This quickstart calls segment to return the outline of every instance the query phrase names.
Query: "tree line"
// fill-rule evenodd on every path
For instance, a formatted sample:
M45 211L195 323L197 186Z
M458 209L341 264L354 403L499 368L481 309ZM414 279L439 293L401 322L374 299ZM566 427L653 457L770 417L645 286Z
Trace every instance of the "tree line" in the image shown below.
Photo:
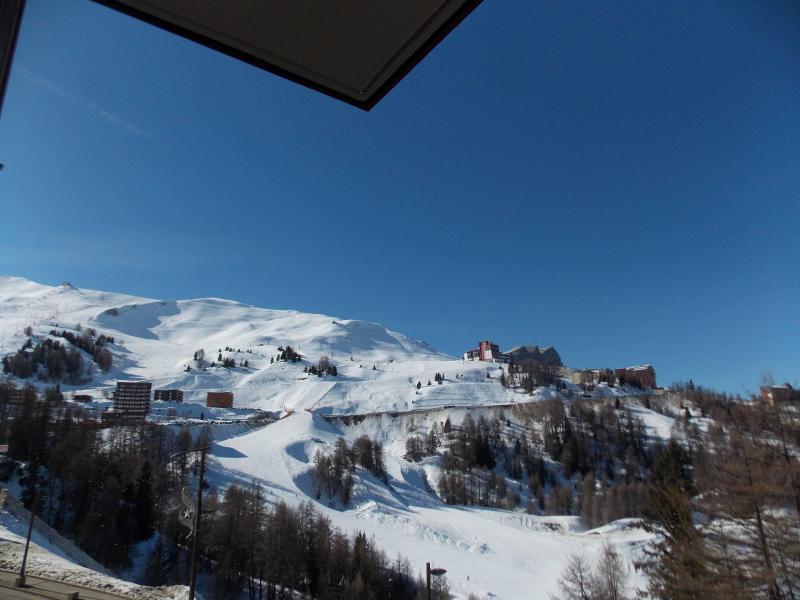
M36 376L40 381L63 382L75 385L88 381L91 377L91 367L85 368L80 349L87 353L102 371L106 372L112 367L113 355L106 345L115 342L113 338L102 335L96 336L95 330L89 329L84 333L75 333L65 330L51 330L49 335L67 340L68 344L64 344L57 339L46 338L35 343L30 336L17 352L5 356L2 361L4 373L24 379ZM32 332L32 328L28 327L26 331Z
M458 428L445 421L441 434L434 425L427 437L409 436L406 445L408 460L418 460L435 453L440 444L442 474L438 483L438 491L443 501L450 504L472 504L510 508L524 507L530 513L559 514L581 514L592 527L625 517L639 517L642 513L644 482L654 450L646 445L644 425L628 411L618 410L609 405L599 407L579 400L566 405L559 399L514 408L517 425L504 418L480 416L477 420L467 414Z
M349 504L353 485L353 475L357 466L366 470L384 483L388 481L385 465L383 447L379 442L366 436L360 436L349 446L343 436L337 439L333 453L329 455L318 450L315 455L314 460L313 476L315 484L315 496L318 500L324 496L329 500L337 499L344 505Z
M715 406L716 417L705 433L696 427L688 428L686 443L673 441L655 463L650 473L645 514L649 528L664 537L656 543L646 564L650 575L652 593L660 598L692 598L700 596L711 599L766 598L770 600L786 600L800 596L800 463L797 458L800 445L800 423L796 406L771 405L755 399L746 402L704 392L705 399Z
M277 360L280 361L296 363L303 358L295 349L288 345L284 348L283 346L279 346L277 350L278 350Z
M101 334L98 336L96 330L92 328L87 328L84 333L74 333L68 330L50 330L50 335L62 338L66 340L76 347L82 350L92 357L93 360L102 371L106 372L111 368L113 361L113 355L106 345L115 343L114 337Z
M232 485L215 505L213 521L208 524L206 559L214 566L214 598L238 598L244 591L249 597L267 600L296 598L298 593L311 598L329 599L398 600L421 598L423 584L414 577L409 562L400 557L392 561L362 532L349 537L332 526L328 518L320 514L307 502L294 509L282 503L272 506L266 502L260 487L248 489Z
M39 341L34 345L30 337L18 351L3 358L3 372L24 379L36 376L40 381L65 382L75 385L87 381L87 375L80 352L72 347L67 347L59 341L49 338Z
M800 463L797 458L800 447L800 413L797 406L765 403L756 398L747 400L691 385L674 388L673 397L687 412L689 404L714 417L705 431L690 419L679 436L650 448L648 461L643 464L644 481L624 484L638 486L629 500L641 514L644 527L658 537L646 548L645 558L636 565L648 574L648 589L639 591L654 598L674 600L741 600L755 598L786 600L800 597ZM572 557L561 578L560 599L600 600L609 597L591 587L595 577L609 575L608 565L592 564L580 557ZM614 598L633 598L631 593L620 587ZM587 499L592 494L587 489L579 494ZM591 489L592 483L584 479L581 485Z
M188 530L181 522L182 495L195 496L198 453L211 443L210 427L206 426L194 439L187 428L174 429L147 423L103 429L97 422L81 418L81 409L54 402L46 393L39 402L33 393L26 394L23 402L8 419L10 458L19 462L23 504L36 507L37 515L95 559L112 569L128 569L138 542L156 539L146 560L145 581L148 585L185 584L189 573ZM267 503L260 486L247 489L231 485L220 498L212 488L205 491L204 514L199 545L202 568L217 598L236 598L242 593L265 600L294 599L300 593L315 598L416 599L422 588L405 559L389 560L364 534L344 535L308 504L295 508ZM359 466L386 480L382 447L364 436L350 446L340 444L340 456L347 471Z

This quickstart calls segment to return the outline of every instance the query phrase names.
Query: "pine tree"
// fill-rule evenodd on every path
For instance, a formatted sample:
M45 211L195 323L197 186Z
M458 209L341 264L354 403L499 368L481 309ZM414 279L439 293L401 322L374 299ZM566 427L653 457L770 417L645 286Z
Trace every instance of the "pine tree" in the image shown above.
M145 460L142 466L136 483L135 502L135 517L137 529L137 536L139 540L144 540L149 538L153 533L156 519L155 517L153 489L151 467L150 461Z
M29 386L23 393L23 402L19 413L12 423L9 435L9 456L15 460L28 460L31 455L31 441L34 433L31 430L33 421L35 397L35 390Z
M689 494L692 485L688 472L685 454L678 442L671 440L669 445L656 453L648 487L645 514L645 528L661 536L647 551L651 559L647 564L650 592L656 598L680 600L688 600L696 598L718 598L714 591L713 578L709 568L708 553L705 542L694 524Z
M145 573L145 583L149 586L161 586L167 584L171 570L169 553L166 545L160 536L159 536L148 558Z

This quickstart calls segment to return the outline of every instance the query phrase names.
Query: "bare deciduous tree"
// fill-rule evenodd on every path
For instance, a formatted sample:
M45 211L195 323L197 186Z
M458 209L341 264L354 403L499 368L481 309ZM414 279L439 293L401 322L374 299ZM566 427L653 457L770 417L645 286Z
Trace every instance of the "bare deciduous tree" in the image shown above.
M626 600L625 583L627 576L625 565L616 550L607 543L603 548L598 561L594 566L582 555L571 555L565 568L559 580L559 594L550 597L554 600Z

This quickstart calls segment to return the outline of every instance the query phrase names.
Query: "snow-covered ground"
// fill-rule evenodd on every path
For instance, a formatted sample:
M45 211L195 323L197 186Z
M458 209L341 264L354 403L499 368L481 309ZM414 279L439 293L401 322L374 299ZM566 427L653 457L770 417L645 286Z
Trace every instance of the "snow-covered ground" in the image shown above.
M374 323L285 310L270 310L214 298L164 301L76 288L69 284L46 286L21 278L0 276L0 355L16 351L27 341L26 327L32 327L35 342L49 335L50 330L72 330L91 328L116 340L110 347L115 361L108 374L95 369L89 382L77 386L61 385L65 392L89 393L93 398L92 407L107 406L117 379L152 381L154 388L178 388L184 390L184 406L153 403L155 412L170 409L198 414L190 404L204 404L206 391L231 390L235 395L235 407L266 410L311 409L322 414L337 414L403 411L440 406L481 406L525 402L550 396L550 390L540 389L532 397L500 386L501 365L482 362L466 362L446 355L418 341ZM303 370L324 356L338 367L338 377L310 375ZM303 355L302 362L271 362L287 344ZM221 356L249 366L230 368L209 365ZM206 370L198 369L193 358L199 349L205 350ZM433 380L437 371L447 378L441 386ZM221 415L221 411L204 411L206 417ZM604 395L620 393L617 389L604 391ZM84 355L86 364L91 364L91 357Z
M583 531L579 518L533 516L520 511L444 506L434 491L439 472L434 462L411 463L404 460L406 438L412 425L424 433L433 421L452 417L457 424L467 409L476 414L551 397L554 391L539 388L532 397L500 385L500 365L452 358L406 336L373 323L289 311L264 309L220 299L162 301L76 288L68 284L51 287L12 277L0 277L0 356L18 350L28 338L24 328L32 326L34 342L55 329L95 328L98 333L114 337L114 364L108 374L95 370L91 381L79 386L61 385L68 399L76 391L92 394L94 408L107 407L109 393L118 379L152 381L155 387L184 389L186 403L153 403L154 421L173 416L235 422L215 425L215 444L209 467L209 479L219 490L232 483L260 482L271 500L295 504L315 498L311 469L316 450L331 451L339 435L351 441L363 433L384 443L389 480L388 486L359 469L351 503L346 509L317 502L317 507L345 532L366 531L389 555L404 554L418 570L428 561L447 569L452 588L461 598L472 592L481 597L512 599L548 598L571 552L594 557L605 542L615 545L626 559L632 587L644 584L631 563L649 537L629 521L616 522L594 531ZM676 419L635 404L633 408L654 437L668 438ZM210 390L233 390L236 409L206 409L205 394ZM207 363L218 360L219 353L249 366L195 368L194 353L204 348ZM237 423L261 410L289 416L258 429ZM338 376L317 377L303 371L325 355L338 368ZM270 361L288 344L304 356L299 363ZM346 425L325 416L375 414L357 425ZM626 391L604 389L601 396L617 395ZM446 381L439 386L433 376L443 373ZM396 418L387 413L415 412Z
M341 434L351 441L365 433L384 443L389 481L388 486L360 470L348 509L322 502L316 506L339 527L347 531L363 531L374 537L380 547L392 555L400 553L421 569L429 561L448 570L448 580L454 592L463 598L472 593L482 597L516 599L545 599L556 590L557 579L571 553L595 557L605 543L611 543L625 557L632 589L645 583L632 566L632 560L651 537L629 521L621 521L593 531L585 531L577 517L547 517L506 510L447 506L435 496L424 464L407 462L402 458L407 422L386 417L365 421L358 426L338 428L318 415L302 411L259 430L216 443L211 464L212 480L219 485L227 481L257 481L263 484L271 501L295 504L315 497L311 468L316 450L330 451Z

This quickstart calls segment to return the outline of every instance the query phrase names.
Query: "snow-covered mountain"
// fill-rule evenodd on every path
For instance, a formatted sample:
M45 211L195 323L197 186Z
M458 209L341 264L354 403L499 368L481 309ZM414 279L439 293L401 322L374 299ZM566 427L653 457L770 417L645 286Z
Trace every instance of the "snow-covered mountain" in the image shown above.
M77 288L67 283L55 287L38 284L23 278L0 276L0 352L4 355L19 349L29 337L24 331L30 326L36 338L46 337L51 330L92 328L116 341L110 347L115 360L108 374L95 369L91 381L74 388L99 389L112 387L117 379L142 379L152 381L155 387L178 387L185 390L191 399L204 400L206 390L234 390L237 405L264 408L307 408L321 404L346 410L364 409L405 408L414 395L413 384L433 377L438 364L454 365L451 358L418 341L374 323L285 310L270 310L216 298L166 301ZM339 367L339 377L319 379L302 374L303 367L318 361L323 355ZM303 356L302 364L271 362L287 344ZM247 368L209 367L222 353L224 358L233 358L238 365L247 360ZM200 348L205 351L207 370L198 369L193 357ZM397 398L396 387L406 387L406 398ZM447 401L445 394L437 399Z
M578 517L527 514L523 511L445 505L435 491L441 469L436 456L414 463L405 459L408 435L423 436L449 418L456 427L466 415L501 416L510 431L520 431L509 406L547 398L554 392L540 388L532 396L500 386L500 365L454 359L406 336L373 323L284 310L270 310L214 298L165 301L76 288L68 284L52 287L13 277L0 277L0 355L17 351L29 338L46 339L52 329L87 329L112 337L113 366L107 373L93 368L90 382L77 386L61 385L67 393L85 389L97 396L120 379L152 380L154 387L179 387L186 392L185 408L203 405L207 390L233 390L237 408L281 410L285 418L259 429L224 424L214 431L215 445L209 463L209 480L219 490L232 483L255 482L263 486L270 500L293 504L311 500L341 530L367 532L389 555L404 554L417 569L429 561L448 569L449 582L457 597L520 599L548 598L571 552L595 556L605 542L613 543L626 561L631 585L643 582L631 565L650 535L624 520L587 532ZM351 442L363 434L384 444L387 485L359 469L349 506L315 499L312 470L315 452L331 452L340 436ZM677 419L632 405L654 437L665 437ZM304 372L324 354L337 366L338 376L316 376ZM304 356L298 363L271 360L288 344ZM221 355L247 367L210 367ZM198 368L193 355L204 348L208 368ZM368 418L345 420L343 416L371 414ZM445 374L444 384L436 383L435 373Z
M102 333L109 332L128 341L127 346L147 361L161 368L167 368L160 361L152 360L157 346L166 346L175 366L187 363L196 349L229 346L239 348L272 347L289 344L308 357L325 354L332 359L343 359L355 355L364 360L373 362L447 357L424 344L377 324L363 321L338 319L323 315L286 310L271 310L217 298L166 301L77 288L68 283L49 287L18 277L0 276L0 326L4 334L14 331L19 337L24 326L45 327L72 327L77 324L94 327ZM3 343L10 341L7 335Z

